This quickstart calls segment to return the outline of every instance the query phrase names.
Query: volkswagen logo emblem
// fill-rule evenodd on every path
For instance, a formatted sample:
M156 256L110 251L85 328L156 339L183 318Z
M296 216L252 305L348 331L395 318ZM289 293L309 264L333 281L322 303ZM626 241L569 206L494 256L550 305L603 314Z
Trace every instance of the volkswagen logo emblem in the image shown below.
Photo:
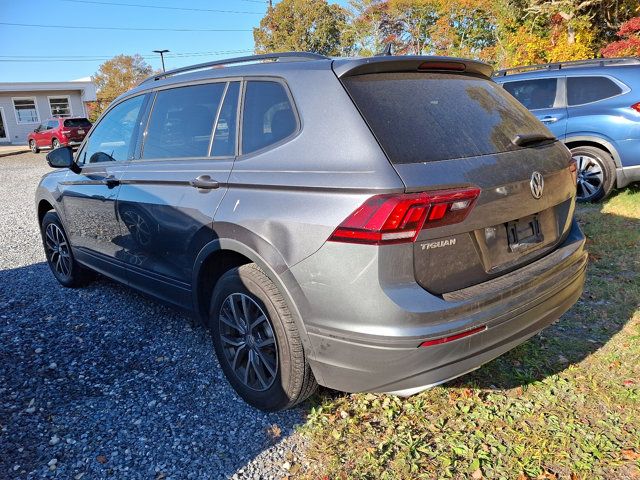
M530 185L532 196L537 199L541 198L544 188L544 179L541 173L534 171L531 176Z

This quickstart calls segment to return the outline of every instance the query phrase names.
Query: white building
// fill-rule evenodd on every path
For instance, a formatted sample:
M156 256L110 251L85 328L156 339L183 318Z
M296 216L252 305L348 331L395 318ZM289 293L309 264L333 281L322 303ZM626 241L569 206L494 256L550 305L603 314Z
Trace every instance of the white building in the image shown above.
M54 117L87 117L87 112L85 104L96 100L96 86L90 81L72 81L70 82L18 82L0 83L0 145L25 145L27 141L27 135L47 119Z

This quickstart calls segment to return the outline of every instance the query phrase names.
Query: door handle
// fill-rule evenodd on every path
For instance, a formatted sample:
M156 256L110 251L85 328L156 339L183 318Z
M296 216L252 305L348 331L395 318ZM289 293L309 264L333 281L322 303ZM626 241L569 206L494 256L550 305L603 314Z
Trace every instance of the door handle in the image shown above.
M110 189L120 185L120 180L116 179L113 175L110 175L104 178L104 182L107 186Z
M554 123L558 121L559 119L556 117L548 116L546 116L540 119L544 123Z
M216 189L220 186L219 182L213 179L208 175L201 175L196 178L190 181L189 184L194 187L200 189Z

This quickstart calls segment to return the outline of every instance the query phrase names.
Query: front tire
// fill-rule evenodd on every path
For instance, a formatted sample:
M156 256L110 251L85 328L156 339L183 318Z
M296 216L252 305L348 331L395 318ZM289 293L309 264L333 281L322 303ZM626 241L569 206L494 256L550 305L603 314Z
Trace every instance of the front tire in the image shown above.
M41 233L47 262L54 276L60 284L66 287L73 288L83 286L90 280L91 276L90 272L77 263L73 255L68 238L57 213L53 212L47 212L44 217L41 226Z
M209 311L209 324L217 357L229 383L243 400L256 408L266 411L275 411L289 408L305 400L316 390L317 384L309 366L296 325L283 297L276 286L256 264L247 264L230 270L223 275L215 286Z
M36 154L40 151L35 140L31 139L33 140L29 140L29 146L32 152L32 153Z
M599 148L588 146L582 146L571 149L571 153L573 158L576 162L578 168L577 175L577 200L580 202L597 202L607 197L611 192L615 184L615 165L613 159L609 153Z

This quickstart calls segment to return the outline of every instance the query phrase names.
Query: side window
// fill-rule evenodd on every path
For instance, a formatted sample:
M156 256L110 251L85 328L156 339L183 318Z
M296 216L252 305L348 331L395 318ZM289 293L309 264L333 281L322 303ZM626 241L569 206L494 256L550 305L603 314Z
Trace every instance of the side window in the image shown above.
M216 126L211 154L211 156L235 156L237 106L240 86L240 82L231 82L228 87Z
M556 95L557 83L557 79L553 78L507 82L503 84L504 88L529 110L548 108L553 108Z
M144 99L144 95L140 95L124 101L113 108L106 115L96 126L78 157L81 164L88 164L109 161L123 161L128 159L133 133L139 121L140 112Z
M52 121L48 121L46 129L48 130L57 128L58 126L58 122L54 120L50 120Z
M610 79L605 77L594 76L592 77L567 77L567 98L569 106L585 104L612 97L622 93L622 88Z
M208 155L209 148L213 126L226 83L207 84L175 88L158 92L151 114L144 142L142 158L202 157Z
M249 81L246 86L242 127L242 153L250 153L275 143L294 133L297 127L297 122L288 96L283 85L277 82L269 81Z

